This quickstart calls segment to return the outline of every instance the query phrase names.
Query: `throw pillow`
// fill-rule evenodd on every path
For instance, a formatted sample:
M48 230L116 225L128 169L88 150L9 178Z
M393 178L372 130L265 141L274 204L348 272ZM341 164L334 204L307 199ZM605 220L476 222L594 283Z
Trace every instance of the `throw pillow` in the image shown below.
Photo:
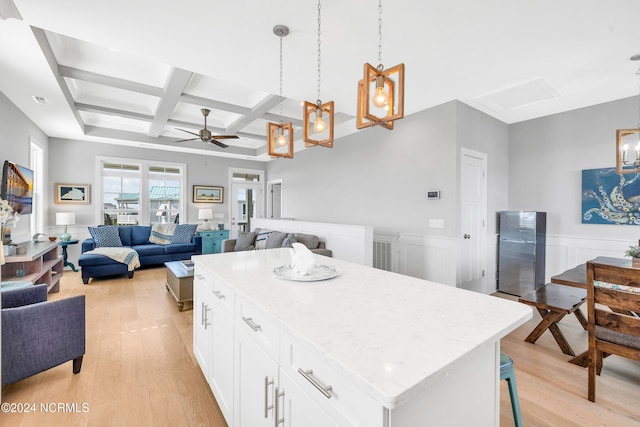
M194 235L198 225L196 224L180 224L176 226L176 227L173 235L171 239L171 244L188 244L192 242L193 235Z
M258 250L265 249L266 247L266 243L269 236L272 232L269 230L261 230L257 233L255 241L255 249Z
M240 232L236 238L236 242L234 247L234 251L245 251L254 249L254 242L256 237L256 233L252 232Z
M96 247L123 247L118 230L118 226L112 226L88 227L90 233L94 240Z
M297 242L295 235L293 233L289 233L282 243L282 247L284 247L293 248L292 244Z
M276 231L274 231L267 237L265 248L268 249L274 248L278 248L282 247L284 241L288 235L288 233Z
M295 235L296 239L298 242L303 244L309 249L314 249L318 248L319 243L319 239L318 237L314 235L304 234L299 233Z

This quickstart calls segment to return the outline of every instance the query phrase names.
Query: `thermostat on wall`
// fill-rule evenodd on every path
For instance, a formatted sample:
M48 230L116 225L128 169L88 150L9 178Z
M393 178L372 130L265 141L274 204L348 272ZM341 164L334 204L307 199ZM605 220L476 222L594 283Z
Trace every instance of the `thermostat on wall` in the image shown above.
M426 192L426 198L429 200L435 199L439 199L440 197L440 190L430 190Z

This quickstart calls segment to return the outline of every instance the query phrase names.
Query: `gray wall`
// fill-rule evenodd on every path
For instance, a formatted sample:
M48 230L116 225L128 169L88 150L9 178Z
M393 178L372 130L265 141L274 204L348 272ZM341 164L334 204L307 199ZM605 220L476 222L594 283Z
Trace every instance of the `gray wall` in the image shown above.
M296 153L294 159L271 161L266 168L268 180L283 179L284 216L303 220L339 223L372 225L376 234L394 235L404 233L442 237L455 237L458 233L458 168L461 146L488 154L489 196L489 210L506 209L508 126L458 101L454 101L408 116L396 122L394 130L374 127L335 141L333 150L320 147ZM432 218L445 219L445 229L428 228L428 221ZM441 200L426 200L426 190L441 189ZM490 232L496 227L489 221Z
M46 183L48 163L47 158L49 138L30 120L0 91L0 168L6 159L26 167L30 166L30 140L33 139L44 151L44 156L45 170L34 172L44 174ZM16 228L12 233L12 239L17 242L25 241L30 239L29 216L24 216L19 222ZM45 187L45 196L48 189ZM48 207L45 206L45 213Z
M515 210L533 209L547 212L547 234L589 238L628 239L631 245L640 237L640 228L621 225L617 226L588 224L581 224L581 170L586 169L615 167L616 130L622 128L636 128L638 121L638 97L632 97L511 125L509 129L510 152L509 157L509 208Z
M228 211L229 203L228 168L232 167L264 170L265 164L260 162L155 150L151 150L143 148L99 143L89 143L81 141L51 138L50 146L50 162L54 165L68 165L64 167L51 168L49 184L52 188L57 183L89 184L94 188L96 176L96 156L116 157L121 158L155 160L169 162L183 163L187 165L187 213L186 218L181 218L181 222L197 223L198 209L204 205L192 203L192 185L208 185L223 186L225 190L223 204L207 205L213 207L215 211L225 212L225 222L229 227L229 218ZM90 205L74 205L73 208L65 206L64 210L73 210L76 214L76 225L94 225L102 223L102 217L96 218L96 203L101 203L96 192L92 191ZM47 217L49 224L55 224L55 209ZM52 191L49 200L50 206L54 206L54 192ZM73 161L69 162L70 157Z

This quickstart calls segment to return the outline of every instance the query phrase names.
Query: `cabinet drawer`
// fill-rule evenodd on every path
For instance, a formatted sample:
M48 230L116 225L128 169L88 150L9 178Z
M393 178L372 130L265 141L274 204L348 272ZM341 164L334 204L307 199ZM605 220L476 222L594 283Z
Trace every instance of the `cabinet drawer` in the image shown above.
M194 290L198 289L196 292L201 294L204 292L212 292L213 287L214 275L210 270L196 263L194 270Z
M212 289L214 304L229 315L232 319L234 314L235 294L232 287L228 285L225 281L214 275L213 282L213 291Z
M245 331L276 363L279 359L278 353L279 351L279 323L253 304L241 297L237 295L236 300L235 320L237 327Z
M377 426L382 427L384 418L382 405L348 379L340 370L329 365L318 350L305 343L299 341L284 329L281 333L281 358L280 363L281 367L294 382L323 410L340 425L368 426Z

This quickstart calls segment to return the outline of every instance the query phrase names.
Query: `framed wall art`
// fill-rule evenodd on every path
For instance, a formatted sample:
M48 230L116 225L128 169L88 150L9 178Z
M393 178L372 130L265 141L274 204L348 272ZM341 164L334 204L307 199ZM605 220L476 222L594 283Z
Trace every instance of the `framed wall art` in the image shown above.
M55 183L55 204L90 204L90 184L69 184Z
M591 224L634 225L640 225L640 187L640 174L619 174L614 166L613 168L590 169L582 171L582 223Z
M193 185L193 203L223 203L223 195L224 189L220 186L215 186Z

